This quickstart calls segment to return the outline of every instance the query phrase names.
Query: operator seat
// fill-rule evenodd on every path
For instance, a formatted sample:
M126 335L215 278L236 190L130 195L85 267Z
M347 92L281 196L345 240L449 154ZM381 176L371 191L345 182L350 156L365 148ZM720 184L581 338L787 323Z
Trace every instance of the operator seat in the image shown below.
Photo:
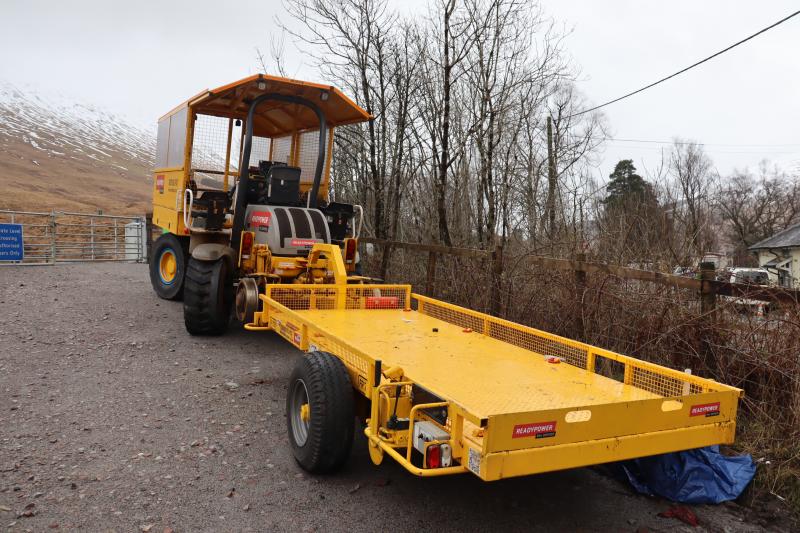
M298 205L300 202L300 184L301 168L274 164L269 167L267 175L268 189L268 204L273 205Z
M204 190L199 192L193 203L194 207L204 208L204 210L192 210L192 216L196 218L206 218L205 229L212 231L218 231L222 229L224 224L226 212L231 204L231 200L227 192L221 191Z

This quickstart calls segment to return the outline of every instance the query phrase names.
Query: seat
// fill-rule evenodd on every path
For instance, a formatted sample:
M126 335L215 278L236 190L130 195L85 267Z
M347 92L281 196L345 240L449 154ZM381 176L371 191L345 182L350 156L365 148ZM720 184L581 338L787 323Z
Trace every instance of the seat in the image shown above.
M212 191L206 190L199 193L193 204L196 207L203 207L205 211L193 211L192 216L198 218L206 218L205 229L212 231L222 230L225 219L226 212L230 205L231 200L227 192L223 191Z
M296 205L300 203L300 184L301 168L274 164L268 169L268 203L271 205Z
M247 204L263 204L267 203L268 187L268 180L256 175L251 175L248 181L247 191L246 192Z
M276 161L264 160L260 160L258 165L258 169L261 175L266 179L269 174L270 168L274 166L286 166L286 163Z

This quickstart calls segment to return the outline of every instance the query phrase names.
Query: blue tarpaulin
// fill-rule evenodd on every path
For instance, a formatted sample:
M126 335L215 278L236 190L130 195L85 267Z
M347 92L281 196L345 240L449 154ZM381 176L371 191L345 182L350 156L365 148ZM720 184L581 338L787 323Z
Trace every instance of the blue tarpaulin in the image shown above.
M678 452L626 461L620 464L628 480L637 491L643 494L660 496L676 502L694 504L714 504L734 499L739 496L754 477L756 466L750 455L728 457L720 454L718 445L681 452Z

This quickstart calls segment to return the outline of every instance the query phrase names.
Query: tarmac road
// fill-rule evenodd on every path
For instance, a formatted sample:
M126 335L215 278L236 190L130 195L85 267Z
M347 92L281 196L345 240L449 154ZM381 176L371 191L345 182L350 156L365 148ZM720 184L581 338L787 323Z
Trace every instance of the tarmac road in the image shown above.
M702 525L695 529L673 519L656 516L670 506L666 501L644 497L596 470L586 469L487 483L469 474L430 479L415 478L388 458L379 468L370 464L364 439L358 437L349 464L336 476L310 477L295 464L287 441L284 415L285 385L298 352L274 334L237 331L220 338L191 338L184 330L181 303L158 300L150 287L146 265L105 263L38 267L0 267L0 527L13 531L83 530L92 531L491 531L752 531L789 529L767 513L755 513L734 504L692 507Z

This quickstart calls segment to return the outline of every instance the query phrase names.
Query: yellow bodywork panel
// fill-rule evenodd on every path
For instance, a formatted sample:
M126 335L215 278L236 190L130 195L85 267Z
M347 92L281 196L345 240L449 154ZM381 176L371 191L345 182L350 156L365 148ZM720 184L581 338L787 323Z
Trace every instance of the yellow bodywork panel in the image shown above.
M183 213L170 208L167 208L159 206L154 206L153 213L153 224L177 235L188 235L188 231L186 231L183 219Z
M183 212L183 198L184 178L185 174L183 169L157 169L153 175L153 224L178 235L184 235Z

